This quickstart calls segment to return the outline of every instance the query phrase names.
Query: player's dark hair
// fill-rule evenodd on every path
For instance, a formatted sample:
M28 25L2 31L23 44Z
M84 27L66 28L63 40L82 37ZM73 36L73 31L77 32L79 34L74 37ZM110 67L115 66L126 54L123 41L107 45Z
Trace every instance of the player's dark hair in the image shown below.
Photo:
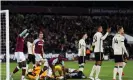
M99 25L97 26L97 30L101 27L103 26Z
M86 33L87 35L87 32L83 32L82 34L82 38Z
M29 42L33 42L33 35L29 35L27 39Z
M124 27L120 26L117 26L117 31L118 31L122 28Z

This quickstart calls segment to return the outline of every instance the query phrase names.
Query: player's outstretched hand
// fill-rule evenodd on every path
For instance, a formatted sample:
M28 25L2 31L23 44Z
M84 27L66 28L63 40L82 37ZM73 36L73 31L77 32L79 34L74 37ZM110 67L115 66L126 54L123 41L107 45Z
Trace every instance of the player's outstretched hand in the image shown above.
M107 32L110 32L111 31L111 27L108 27L107 30Z

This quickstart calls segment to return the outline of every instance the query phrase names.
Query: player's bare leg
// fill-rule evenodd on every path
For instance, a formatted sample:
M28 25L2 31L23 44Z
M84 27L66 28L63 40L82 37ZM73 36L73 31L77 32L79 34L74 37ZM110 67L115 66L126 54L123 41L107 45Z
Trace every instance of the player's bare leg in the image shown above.
M123 63L123 69L124 69L127 63L127 57ZM124 75L124 72L121 74Z
M21 80L24 80L26 71L26 61L23 61L22 64L22 73Z
M10 77L11 79L13 75L19 71L20 68L21 70L22 66L22 62L20 62L19 62L17 67L16 65L16 67L10 75Z
M12 75L18 72L20 68L21 69L22 67L22 73L21 80L24 80L25 76L26 68L26 62L25 61L18 63L18 66L14 69L13 73L11 73L10 77L14 76Z

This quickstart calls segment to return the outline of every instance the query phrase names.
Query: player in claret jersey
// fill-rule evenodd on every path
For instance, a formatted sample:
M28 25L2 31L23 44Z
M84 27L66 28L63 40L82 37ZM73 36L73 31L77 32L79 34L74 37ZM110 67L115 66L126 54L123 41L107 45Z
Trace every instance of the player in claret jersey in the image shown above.
M64 79L63 78L65 79L66 78L62 76L65 76L65 73L64 68L65 70L64 65L64 57L61 53L58 57L49 59L50 60L45 60L44 66L40 73L40 77L39 75L40 79L42 77L41 74L46 71L47 71L47 75L46 73L45 77L49 77L53 76L54 80L55 79L58 77L55 75L56 71L58 71L60 75L60 78ZM43 77L44 77L44 76L43 75ZM57 80L58 80L58 79L57 78Z
M17 60L18 65L14 70L12 74L11 72L10 78L12 78L13 74L14 74L19 71L19 69L23 68L22 69L22 75L21 80L24 80L25 76L26 68L26 59L24 53L23 54L24 42L25 38L29 35L28 30L29 29L25 29L21 34L20 33L16 40L16 44L15 57Z
M39 38L35 40L34 39L33 46L33 50L35 54L35 56L36 64L40 64L40 66L43 62L44 64L43 56L44 52L43 45L44 45L43 34L41 31L39 34Z

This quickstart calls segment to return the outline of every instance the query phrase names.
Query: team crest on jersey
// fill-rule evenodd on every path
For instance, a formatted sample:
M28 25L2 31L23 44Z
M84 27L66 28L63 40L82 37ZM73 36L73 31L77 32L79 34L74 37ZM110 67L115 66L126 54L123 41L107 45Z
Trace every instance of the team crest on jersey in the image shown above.
M39 43L37 44L42 46L44 44L40 42L37 42Z

